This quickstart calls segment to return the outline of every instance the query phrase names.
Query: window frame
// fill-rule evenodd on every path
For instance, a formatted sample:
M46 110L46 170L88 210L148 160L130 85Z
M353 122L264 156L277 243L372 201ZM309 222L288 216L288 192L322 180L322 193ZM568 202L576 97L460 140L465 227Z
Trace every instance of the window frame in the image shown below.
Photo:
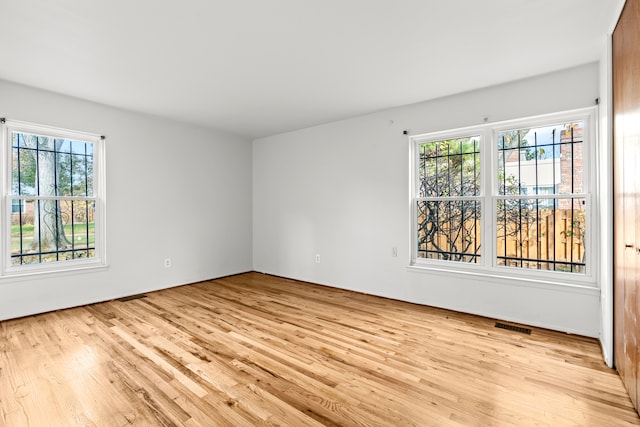
M480 248L484 247L485 232L482 220L486 214L485 193L485 177L483 171L485 168L484 164L486 156L483 153L483 141L485 138L483 127L470 127L447 131L442 131L410 137L412 141L412 188L411 192L412 214L412 265L421 265L426 258L419 258L417 245L418 223L417 219L418 215L417 203L420 201L439 200L445 201L468 200L475 200L480 202L481 234ZM476 137L477 136L479 140L480 166L480 190L478 196L457 196L438 198L426 197L422 197L418 195L420 187L419 172L419 164L420 160L419 147L420 144L445 140ZM476 263L471 263L432 259L428 259L428 263L437 266L445 267L452 264L464 266L471 265L476 266L485 264L486 255L481 251L480 256L481 261Z
M0 152L1 186L0 216L2 235L6 236L4 241L0 243L0 278L14 278L26 276L78 271L103 268L107 266L106 255L106 222L105 177L105 137L96 134L59 128L14 120L2 119L2 142ZM90 258L17 265L12 265L11 258L11 222L12 200L16 200L12 194L12 143L11 136L13 132L41 135L56 138L60 138L93 143L93 196L80 196L76 198L72 196L34 196L35 200L53 199L62 200L94 200L94 237L95 257Z
M597 194L598 170L595 156L599 148L597 125L597 107L584 108L460 128L412 135L408 138L410 146L411 259L409 267L421 270L433 270L458 274L513 279L517 281L535 282L559 285L595 286L599 268L594 262L598 257L600 237L595 226L598 222ZM584 197L586 218L585 253L585 273L577 273L497 265L497 231L496 206L497 200L503 196L499 194L498 155L498 147L497 136L501 131L549 126L573 121L584 121L583 148L583 193L569 195L574 198ZM417 201L421 199L419 195L419 145L423 143L471 136L480 135L480 154L481 246L481 260L477 263L430 259L418 257L418 216Z

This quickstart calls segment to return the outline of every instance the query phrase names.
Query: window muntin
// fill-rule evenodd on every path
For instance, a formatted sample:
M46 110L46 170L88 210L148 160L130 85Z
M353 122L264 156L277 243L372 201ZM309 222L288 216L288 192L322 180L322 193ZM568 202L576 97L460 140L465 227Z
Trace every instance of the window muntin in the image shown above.
M517 271L519 276L543 280L557 280L561 283L593 281L596 274L589 261L598 249L593 243L591 195L588 190L596 172L589 168L588 154L596 147L593 108L580 110L411 137L413 158L413 234L412 265L442 269L452 268L462 272L468 269L501 275ZM439 156L425 156L425 146L434 153L437 142L454 141L461 138L474 138L478 141L477 154L477 191L457 191L465 181L461 180L451 189L443 189L439 179L450 165L443 157L451 158L445 148L456 146L450 143L438 146ZM446 223L448 212L457 209L461 212L461 201L474 204L473 227L462 227L459 220ZM462 236L477 228L473 235L475 244L463 251L461 244L453 245L453 251L448 244L456 236L462 243ZM549 275L570 274L555 279ZM438 157L439 170L433 165ZM480 162L480 152L484 153ZM434 184L436 176L439 184Z
M96 135L61 130L16 122L8 122L4 128L6 181L4 186L6 206L11 206L3 212L4 229L8 238L5 242L3 258L3 274L7 275L62 270L104 265L104 228L102 163L103 139Z
M481 212L480 138L477 134L450 139L425 141L418 143L418 192L416 201L417 223L417 257L442 260L478 263L481 259L481 231L480 222Z

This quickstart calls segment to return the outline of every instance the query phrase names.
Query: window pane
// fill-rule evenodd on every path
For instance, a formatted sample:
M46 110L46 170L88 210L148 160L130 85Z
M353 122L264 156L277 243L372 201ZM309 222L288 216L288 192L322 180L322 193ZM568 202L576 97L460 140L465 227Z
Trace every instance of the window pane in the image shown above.
M84 183L80 182L80 184L84 190L84 194L87 196L94 196L93 181L93 166L94 162L92 156L86 155L84 157L84 161L83 165L85 170L80 174L80 177L85 179Z
M73 190L73 195L93 196L93 148L92 144L80 141L71 141L72 157L73 162L72 166Z
M497 233L496 248L498 265L533 269L585 273L585 255L586 207L584 198L559 199L547 198L549 199L515 199L497 200L497 218L496 229Z
M27 148L22 148L12 147L12 172L11 195L35 195L36 189L36 165L35 150Z
M56 138L19 132L12 132L12 195L69 196L93 196L93 144L89 142Z
M419 159L419 197L440 197L477 196L480 192L480 159L479 136L423 143L418 145Z
M94 230L95 204L91 201L75 201L67 203L66 208L69 214L70 219L65 226L66 233L69 239L72 243L72 248L75 251L74 258L80 258L88 256L85 250L78 252L79 249L92 249L95 245L95 234Z
M46 136L42 136L38 135L36 137L38 150L41 151L54 151L55 143L55 142L54 138Z
M46 250L50 246L45 240L46 236L42 239L43 245L40 246L38 236L41 230L35 225L37 222L37 202L33 200L25 200L23 210L18 215L14 214L12 217L11 234L11 248L12 264L20 263L20 258L15 258L16 255L37 254L43 249ZM24 263L38 262L38 255L34 256L24 257Z
M93 201L49 200L24 200L22 210L12 215L11 232L11 251L12 265L28 264L61 261L74 259L95 257L95 239L94 228L95 206Z
M583 139L584 123L580 121L558 125L506 131L498 133L498 164L499 194L503 195L518 194L535 195L546 194L572 194L584 192L583 181Z
M62 196L68 196L73 195L71 189L72 181L72 177L70 172L73 160L70 154L62 152L56 154L57 181L58 179L57 188L57 195Z
M417 256L422 258L480 263L481 227L480 219L481 211L481 205L479 201L459 201L417 201L418 223L418 239Z

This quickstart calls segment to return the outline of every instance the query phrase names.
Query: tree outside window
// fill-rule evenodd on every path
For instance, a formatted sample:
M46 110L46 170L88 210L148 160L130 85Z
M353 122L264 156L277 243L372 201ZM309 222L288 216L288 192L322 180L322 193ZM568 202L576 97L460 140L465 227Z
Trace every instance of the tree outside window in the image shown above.
M415 170L414 199L414 262L442 261L486 265L490 262L493 266L585 274L587 270L588 200L584 185L588 177L584 155L586 119L578 119L504 129L498 124L473 128L466 136L462 131L448 132L413 137ZM496 255L493 260L487 259L487 255ZM484 157L491 152L492 158Z
M10 242L10 252L6 255L5 272L18 273L23 268L50 268L55 265L68 264L78 265L84 263L102 264L104 251L101 245L104 241L100 231L104 227L96 222L104 215L98 215L102 194L102 186L98 184L96 169L96 154L101 152L103 140L97 136L45 128L35 125L9 123L5 129L5 146L9 155L10 181L5 200L13 206L5 224Z

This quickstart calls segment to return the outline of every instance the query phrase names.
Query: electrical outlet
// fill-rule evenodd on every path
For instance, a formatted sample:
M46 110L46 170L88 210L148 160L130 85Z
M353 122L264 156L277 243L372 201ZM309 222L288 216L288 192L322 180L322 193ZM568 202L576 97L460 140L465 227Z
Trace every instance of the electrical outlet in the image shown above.
M316 263L320 263L321 262L320 255L321 254L316 254L315 257L315 261Z
M172 263L171 258L167 258L164 260L164 264L165 268L170 268L172 267Z

